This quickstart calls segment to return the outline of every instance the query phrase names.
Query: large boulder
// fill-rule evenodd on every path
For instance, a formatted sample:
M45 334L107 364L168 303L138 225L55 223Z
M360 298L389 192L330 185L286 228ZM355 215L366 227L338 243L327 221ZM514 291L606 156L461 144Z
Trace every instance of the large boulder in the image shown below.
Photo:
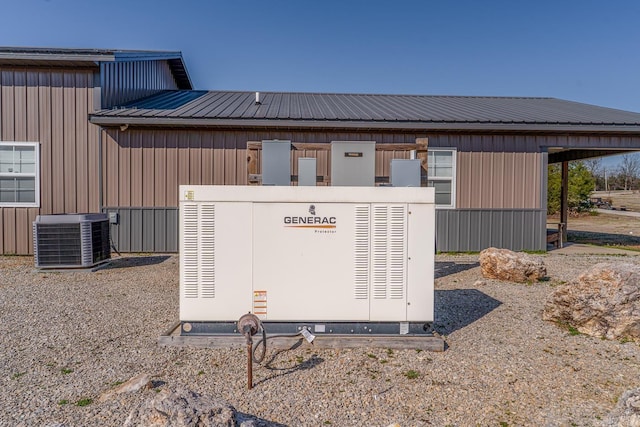
M142 427L266 427L284 427L280 424L275 423L250 415L237 412L235 408L225 401L202 395L187 389L180 387L175 390L165 389L133 410L125 421L124 426L129 427L137 426Z
M640 339L640 266L630 263L619 262L596 264L573 281L561 286L552 294L545 307L542 319L556 322L576 328L578 331L589 335L611 339Z
M606 418L603 423L603 427L640 427L640 388L626 391L619 400L616 407Z
M480 252L479 260L483 277L488 278L506 281L523 283L531 281L537 281L545 277L547 273L543 262L532 258L526 254L521 252L517 253L506 249L499 249L491 247Z

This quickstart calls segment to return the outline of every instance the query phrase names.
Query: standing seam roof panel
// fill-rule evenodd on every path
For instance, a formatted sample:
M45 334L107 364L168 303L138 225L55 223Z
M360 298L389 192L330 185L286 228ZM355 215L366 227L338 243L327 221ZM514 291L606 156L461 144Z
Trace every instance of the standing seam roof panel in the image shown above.
M440 96L334 94L323 94L264 92L262 97L263 103L256 106L252 92L215 91L198 93L191 91L167 91L126 105L122 108L98 111L92 117L133 117L225 119L235 119L329 121L448 123L487 123L520 124L616 125L633 126L640 125L640 114L550 98L466 97Z
M202 105L197 106L197 105L192 108L194 112L189 115L192 117L207 117L211 116L211 112L219 105L231 96L228 92L218 92L210 94L212 95L203 100Z
M360 101L364 109L369 111L372 119L380 121L384 120L385 116L384 115L384 111L368 97L363 97ZM355 97L355 94L350 96Z

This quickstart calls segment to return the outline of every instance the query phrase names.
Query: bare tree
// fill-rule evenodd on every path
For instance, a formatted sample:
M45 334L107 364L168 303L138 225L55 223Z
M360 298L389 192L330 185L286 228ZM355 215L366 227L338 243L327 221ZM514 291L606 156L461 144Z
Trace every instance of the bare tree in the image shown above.
M601 178L604 170L602 164L602 158L598 157L599 158L592 158L583 160L583 163L589 171L593 177L595 182L594 190L597 190L599 178ZM604 180L604 178L601 179Z
M598 157L599 158L594 158L584 159L583 162L584 164L594 177L600 175L602 170L602 158Z
M624 154L618 168L620 177L624 180L624 189L629 190L633 182L637 179L640 172L640 156L638 153Z

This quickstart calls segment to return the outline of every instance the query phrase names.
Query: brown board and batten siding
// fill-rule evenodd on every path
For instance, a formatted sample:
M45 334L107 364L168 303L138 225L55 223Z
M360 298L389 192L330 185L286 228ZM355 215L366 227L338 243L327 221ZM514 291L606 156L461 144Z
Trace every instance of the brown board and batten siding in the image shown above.
M542 209L542 188L547 185L543 180L543 171L542 167L543 155L540 151L539 141L532 137L519 135L435 135L429 137L429 147L440 147L457 148L456 165L456 209Z
M100 63L100 83L102 99L102 108L109 108L120 105L149 96L164 90L179 89L169 65L165 60L155 60L153 61L138 61L106 62Z
M307 143L329 143L336 140L373 141L384 143L415 143L416 134L295 132L174 129L140 129L132 128L122 131L117 128L104 128L102 136L103 148L103 176L104 212L119 212L120 224L112 227L112 237L117 248L123 251L177 252L177 222L178 186L182 184L207 185L247 185L247 142L278 139ZM293 175L297 174L297 158L302 157L317 157L317 175L330 177L330 157L327 150L293 151L291 165ZM391 157L406 158L409 153L399 150L376 153L376 173L381 175L388 174Z
M38 142L40 146L40 208L0 208L0 254L27 254L33 252L32 235L32 223L38 214L49 214L79 212L99 212L99 188L98 143L99 127L88 122L87 118L94 106L94 74L98 68L29 68L2 66L0 82L0 140Z
M178 207L178 186L183 184L224 185L247 185L247 142L276 139L307 143L329 143L334 140L373 141L384 143L415 143L416 135L329 133L218 131L185 129L177 130L143 130L132 128L122 131L116 128L104 128L103 133L103 168L104 172L103 189L105 207ZM297 174L297 158L302 157L314 157L318 159L317 170L320 176L330 176L330 164L327 150L293 151L291 165L293 174ZM376 153L377 175L388 175L391 158L407 158L408 152L401 150Z
M542 140L533 136L500 134L484 135L441 134L429 136L430 146L453 147L457 149L456 166L456 209L436 209L436 243L438 251L477 251L490 246L510 248L516 250L546 250L546 155L541 147Z
M119 212L122 224L113 230L114 240L122 251L177 251L177 225L178 186L182 184L227 185L247 185L247 142L276 139L307 143L328 143L335 140L374 141L381 143L414 143L419 134L386 133L253 131L174 129L140 129L132 128L122 131L117 128L105 128L103 132L104 209L109 212ZM469 136L455 137L435 135L430 140L430 148L457 148L457 187L456 208L438 211L441 235L450 235L470 224L479 224L478 229L489 230L490 236L475 235L473 231L457 235L461 237L468 236L468 242L458 241L453 245L445 244L442 238L441 250L473 250L488 241L507 242L527 248L532 239L509 226L505 229L498 224L518 223L518 218L531 217L542 237L545 206L541 206L542 171L542 154L523 152L517 137L498 139L521 152L491 152L461 151L471 147L467 142ZM318 159L317 172L318 176L330 176L330 168L328 150L311 150L307 152L292 152L292 174L297 174L297 157L314 157ZM407 158L408 152L399 150L376 153L376 175L388 175L390 160L394 158ZM541 238L533 244L538 247L544 243ZM508 180L498 186L495 180Z

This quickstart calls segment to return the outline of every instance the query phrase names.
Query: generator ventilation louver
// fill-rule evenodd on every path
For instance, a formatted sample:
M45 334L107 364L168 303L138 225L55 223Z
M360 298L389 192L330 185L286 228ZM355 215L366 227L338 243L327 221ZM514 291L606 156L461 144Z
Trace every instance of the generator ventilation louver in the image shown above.
M106 214L67 214L63 215L39 215L33 225L34 256L36 268L89 268L104 262L110 258L109 231L109 222Z

